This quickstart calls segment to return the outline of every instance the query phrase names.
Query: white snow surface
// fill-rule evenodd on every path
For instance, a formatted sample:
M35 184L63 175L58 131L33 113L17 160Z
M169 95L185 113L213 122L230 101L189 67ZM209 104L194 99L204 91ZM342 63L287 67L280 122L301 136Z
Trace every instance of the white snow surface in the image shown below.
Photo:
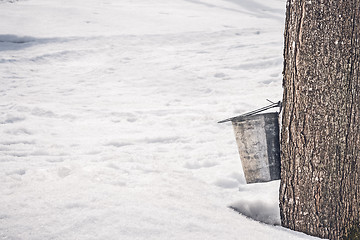
M285 0L52 0L0 0L0 7L0 195L0 239L12 240L59 239L154 239L158 240L181 239L315 239L272 224L279 224L278 193L279 182L246 185L244 179L231 124L217 124L217 121L269 104L264 99L280 100L282 95L281 80ZM229 207L235 208L244 214L240 214Z

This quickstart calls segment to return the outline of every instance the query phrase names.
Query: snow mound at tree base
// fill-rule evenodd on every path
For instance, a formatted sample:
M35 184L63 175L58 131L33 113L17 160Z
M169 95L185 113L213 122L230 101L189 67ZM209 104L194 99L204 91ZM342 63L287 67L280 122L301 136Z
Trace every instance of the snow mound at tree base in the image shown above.
M281 224L279 208L278 201L278 197L279 185L280 181L271 181L273 182L243 185L239 188L242 198L235 202L229 205L229 207L242 214L252 219L268 224L277 225Z

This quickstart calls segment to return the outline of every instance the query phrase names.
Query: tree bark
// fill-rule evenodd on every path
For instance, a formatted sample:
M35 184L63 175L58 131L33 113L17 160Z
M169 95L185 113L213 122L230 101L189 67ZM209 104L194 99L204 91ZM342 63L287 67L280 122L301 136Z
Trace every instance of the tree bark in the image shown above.
M281 165L280 208L282 225L291 229L304 232L308 234L324 238L335 239L360 239L360 113L360 100L359 96L360 86L360 54L360 0L287 0L287 6L284 47L283 96L283 108L281 142Z

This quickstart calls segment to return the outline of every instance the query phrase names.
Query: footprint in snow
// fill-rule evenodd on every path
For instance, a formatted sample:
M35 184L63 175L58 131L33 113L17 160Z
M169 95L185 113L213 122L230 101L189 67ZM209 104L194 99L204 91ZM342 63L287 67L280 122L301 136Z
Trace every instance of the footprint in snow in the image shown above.
M5 124L14 123L22 121L24 121L26 118L22 116L10 115L8 115L4 118L6 119L1 119L0 117L0 124Z
M64 167L62 167L58 169L57 172L58 176L62 178L64 178L70 175L72 170L70 168Z
M25 128L14 128L16 129L11 129L4 131L7 133L13 135L32 135L32 132L29 130Z
M18 169L7 173L6 175L10 176L11 175L25 175L26 174L26 170L24 169Z
M218 163L217 162L206 161L202 162L187 162L184 166L184 168L191 169L192 169L209 168L218 165Z
M239 182L237 180L233 179L219 179L215 181L214 184L219 187L227 189L236 188L238 188L239 184Z

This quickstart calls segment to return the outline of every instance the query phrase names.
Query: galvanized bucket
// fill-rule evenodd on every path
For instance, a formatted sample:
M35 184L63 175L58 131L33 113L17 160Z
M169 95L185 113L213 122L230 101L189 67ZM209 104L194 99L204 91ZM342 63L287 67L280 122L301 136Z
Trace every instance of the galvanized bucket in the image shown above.
M244 173L247 183L252 183L265 182L280 179L280 156L279 133L279 126L278 117L279 115L276 111L271 113L267 113L247 116L239 118L235 118L231 119L233 126Z

